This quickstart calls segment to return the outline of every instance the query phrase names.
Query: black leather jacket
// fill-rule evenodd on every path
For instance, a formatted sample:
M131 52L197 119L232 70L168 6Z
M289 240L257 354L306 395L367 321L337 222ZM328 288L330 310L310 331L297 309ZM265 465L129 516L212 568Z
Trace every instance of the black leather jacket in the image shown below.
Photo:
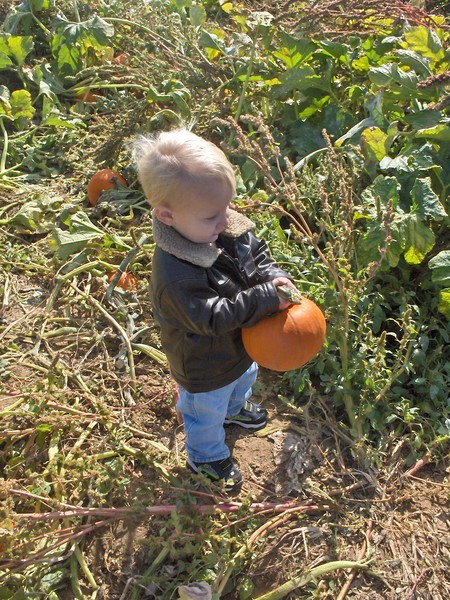
M288 277L287 273L279 268L270 255L265 242L255 237L251 231L254 226L250 220L234 211L230 211L229 226L219 237L215 245L192 243L154 217L153 230L156 247L153 258L151 283L154 317L161 328L161 342L168 359L172 375L176 382L192 393L210 391L227 385L244 373L253 361L246 353L241 340L241 328L253 325L264 316L278 310L279 298L272 280L279 276Z

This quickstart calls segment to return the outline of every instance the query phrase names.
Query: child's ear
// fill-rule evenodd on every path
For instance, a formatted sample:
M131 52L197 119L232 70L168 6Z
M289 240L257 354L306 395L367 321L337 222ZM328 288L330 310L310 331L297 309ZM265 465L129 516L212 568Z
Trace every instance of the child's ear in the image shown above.
M171 209L165 206L159 206L155 207L154 211L158 220L167 225L172 226L173 224L173 215Z

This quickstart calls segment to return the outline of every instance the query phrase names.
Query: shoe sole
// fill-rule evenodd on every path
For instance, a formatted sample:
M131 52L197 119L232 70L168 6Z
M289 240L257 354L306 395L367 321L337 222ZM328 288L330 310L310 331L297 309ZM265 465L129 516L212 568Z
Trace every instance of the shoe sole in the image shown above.
M234 420L230 420L226 419L223 424L226 426L232 425L236 425L241 427L245 429L249 429L255 431L261 430L262 429L266 427L267 423L267 421L265 421L261 423L246 423L242 421Z

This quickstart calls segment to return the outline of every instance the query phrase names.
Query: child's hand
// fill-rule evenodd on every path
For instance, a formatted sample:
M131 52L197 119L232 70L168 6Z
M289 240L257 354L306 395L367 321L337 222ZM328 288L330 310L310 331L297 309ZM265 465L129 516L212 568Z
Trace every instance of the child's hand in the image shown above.
M284 287L288 287L294 297L297 296L301 299L301 295L300 293L292 282L292 281L287 278L283 277L279 277L275 279L274 278L273 282L277 288L282 286ZM286 298L280 294L280 299L279 310L283 310L291 305L294 301Z

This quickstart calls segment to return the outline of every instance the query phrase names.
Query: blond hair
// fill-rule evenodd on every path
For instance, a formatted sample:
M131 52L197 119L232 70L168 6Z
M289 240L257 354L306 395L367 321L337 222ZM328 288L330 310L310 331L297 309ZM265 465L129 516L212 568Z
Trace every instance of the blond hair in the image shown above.
M199 190L207 182L215 182L229 186L230 190L230 197L234 197L236 189L236 183L235 174L230 163L221 149L211 142L199 137L185 128L161 132L155 136L149 135L138 136L133 143L131 148L141 186L151 206L155 207L159 205L173 206L174 202L182 201L184 191L189 192Z

